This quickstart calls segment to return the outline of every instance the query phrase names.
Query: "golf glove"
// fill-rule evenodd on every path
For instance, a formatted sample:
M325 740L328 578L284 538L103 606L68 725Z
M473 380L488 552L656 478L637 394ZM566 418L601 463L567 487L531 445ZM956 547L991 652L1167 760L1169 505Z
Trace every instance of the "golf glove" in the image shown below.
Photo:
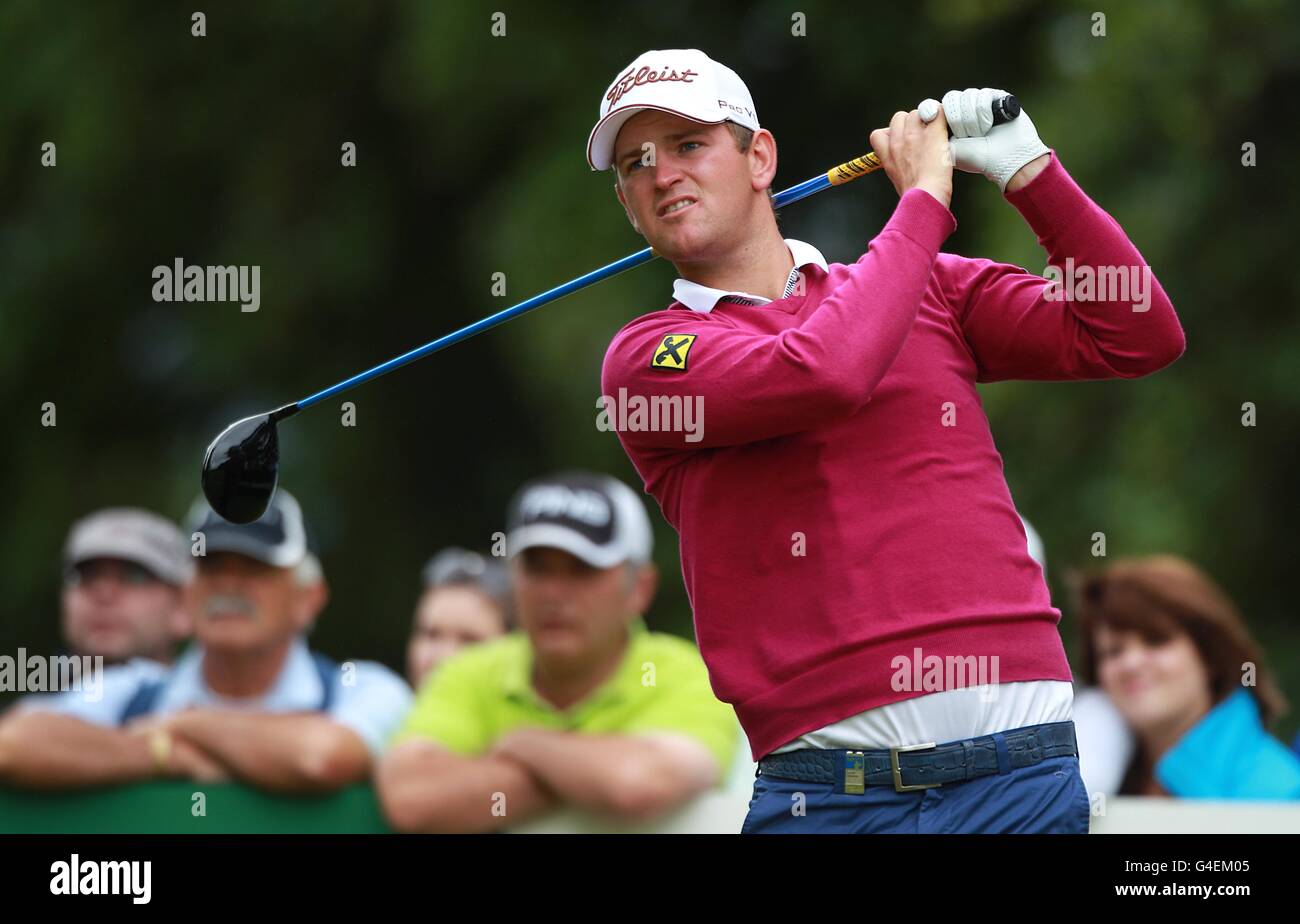
M999 125L993 125L992 101L1006 95L1006 91L992 88L970 88L963 91L953 90L943 95L942 106L953 137L950 142L955 168L963 171L982 174L1004 191L1011 177L1028 162L1050 150L1040 140L1033 122L1023 108L1017 118ZM937 115L939 103L928 98L917 108L923 121L929 122Z

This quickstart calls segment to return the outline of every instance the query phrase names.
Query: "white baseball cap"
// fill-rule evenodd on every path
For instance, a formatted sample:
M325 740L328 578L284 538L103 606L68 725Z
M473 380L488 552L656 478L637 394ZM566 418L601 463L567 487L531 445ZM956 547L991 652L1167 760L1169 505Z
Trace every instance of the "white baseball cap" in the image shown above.
M65 566L74 566L95 558L113 558L133 562L145 568L162 582L178 586L186 584L193 575L194 564L184 537L174 523L152 512L136 508L109 508L89 515L74 524L65 543L64 556Z
M625 562L644 563L650 561L653 548L653 533L644 503L630 487L613 477L593 472L569 471L533 480L522 487L511 501L508 519L507 549L512 557L529 548L545 547L562 549L596 568L607 568Z
M587 160L593 170L606 170L612 166L614 145L618 132L626 121L638 112L649 109L672 113L698 122L714 124L731 121L755 131L760 127L752 98L744 83L735 71L713 60L698 49L650 50L639 56L613 80L601 101L599 120L590 134L587 149Z

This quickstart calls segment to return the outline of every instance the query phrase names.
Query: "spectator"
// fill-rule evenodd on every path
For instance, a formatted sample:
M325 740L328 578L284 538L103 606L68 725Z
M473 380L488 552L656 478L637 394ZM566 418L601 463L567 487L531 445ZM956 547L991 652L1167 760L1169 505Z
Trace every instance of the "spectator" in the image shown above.
M468 649L446 662L418 692L416 705L376 774L380 799L390 823L402 830L473 832L519 824L560 804L624 819L649 819L720 783L740 741L734 711L714 698L705 668L693 644L646 629L643 618L656 590L657 573L651 561L652 533L643 503L631 489L612 478L586 473L570 473L526 484L512 503L507 547L511 558L515 608L523 631Z
M411 693L401 678L376 663L358 662L341 667L309 650L304 638L329 594L317 560L308 551L304 522L298 504L288 492L280 489L266 515L250 525L235 525L220 519L202 502L194 508L192 528L203 534L205 547L188 597L197 639L172 668L139 660L104 672L101 697L94 702L75 692L26 697L0 723L0 781L38 787L77 787L129 782L161 776L214 780L232 778L273 791L328 791L366 778L374 756L410 706Z
M119 664L141 657L165 664L172 662L177 645L189 635L189 622L184 605L183 589L193 575L194 566L186 541L174 523L149 511L132 508L112 508L98 511L74 523L64 547L64 584L61 596L62 632L70 653L80 656L101 656L106 664Z
M1046 576L1046 569L1045 549L1042 539L1030 522L1021 514L1017 513L1026 535L1027 549L1030 556L1040 567Z
M1081 776L1090 795L1118 793L1135 754L1135 736L1123 716L1106 693L1096 686L1076 689L1073 708L1079 752Z
M1115 793L1133 753L1133 736L1110 700L1101 690L1094 688L1074 689L1072 709L1079 754L1080 773L1088 793ZM1029 554L1041 567L1046 578L1047 565L1044 543L1032 524L1020 514L1020 519L1026 533Z
M418 688L432 669L464 647L502 635L511 628L508 575L502 562L459 548L448 548L434 556L423 569L424 590L417 606L407 653L407 677L413 688Z
M1075 580L1083 640L1082 679L1105 692L1134 736L1136 748L1121 779L1118 794L1227 799L1300 799L1300 759L1267 732L1266 726L1287 707L1233 603L1215 583L1188 562L1167 554L1117 562L1098 574Z

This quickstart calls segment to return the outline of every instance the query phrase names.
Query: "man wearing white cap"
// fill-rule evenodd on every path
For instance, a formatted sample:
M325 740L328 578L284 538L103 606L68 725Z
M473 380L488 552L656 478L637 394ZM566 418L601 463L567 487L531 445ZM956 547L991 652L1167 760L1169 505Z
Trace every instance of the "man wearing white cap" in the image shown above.
M635 318L616 335L605 356L601 393L701 404L703 425L689 435L653 428L619 430L619 440L680 538L684 580L693 606L698 643L718 698L734 705L760 766L745 832L1087 832L1088 810L1071 719L1071 677L1042 570L1030 555L975 384L995 381L1130 378L1153 373L1181 355L1185 340L1172 306L1122 229L1075 184L1027 115L993 126L994 89L956 90L893 118L869 138L900 198L890 220L854 263L829 263L811 243L781 239L768 193L777 169L776 143L739 76L698 50L657 50L642 55L610 83L586 149L591 168L616 170L616 194L634 228L678 270L670 306ZM939 252L957 222L950 210L953 166L990 178L1033 229L1053 265L1143 268L1149 289L1082 300L1054 298L1046 280L1014 266Z
M79 656L102 656L106 664L122 663L138 657L169 664L180 641L189 635L189 620L184 607L183 591L194 573L193 558L178 527L166 518L139 508L109 508L84 517L71 527L64 549L64 584L61 597L62 631L69 650Z

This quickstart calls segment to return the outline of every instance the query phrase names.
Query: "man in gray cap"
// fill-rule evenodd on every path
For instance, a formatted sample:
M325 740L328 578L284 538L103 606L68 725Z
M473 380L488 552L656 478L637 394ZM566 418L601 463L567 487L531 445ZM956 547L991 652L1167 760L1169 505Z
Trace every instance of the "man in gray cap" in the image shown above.
M197 571L187 593L196 641L171 668L138 659L104 672L101 697L94 702L74 692L26 696L0 723L0 781L35 787L94 786L153 778L234 779L266 789L290 792L331 790L367 778L373 760L410 705L411 694L403 679L376 662L356 661L341 666L308 648L305 636L329 596L319 563L309 550L303 516L295 499L281 488L264 516L249 525L228 524L200 500L190 516L190 531L196 534Z
M61 597L62 632L70 652L79 656L102 656L106 664L122 663L137 657L170 664L178 643L189 635L189 621L184 607L183 590L193 576L194 564L185 540L175 523L147 510L132 508L108 508L77 521L70 530L63 553L64 581Z

